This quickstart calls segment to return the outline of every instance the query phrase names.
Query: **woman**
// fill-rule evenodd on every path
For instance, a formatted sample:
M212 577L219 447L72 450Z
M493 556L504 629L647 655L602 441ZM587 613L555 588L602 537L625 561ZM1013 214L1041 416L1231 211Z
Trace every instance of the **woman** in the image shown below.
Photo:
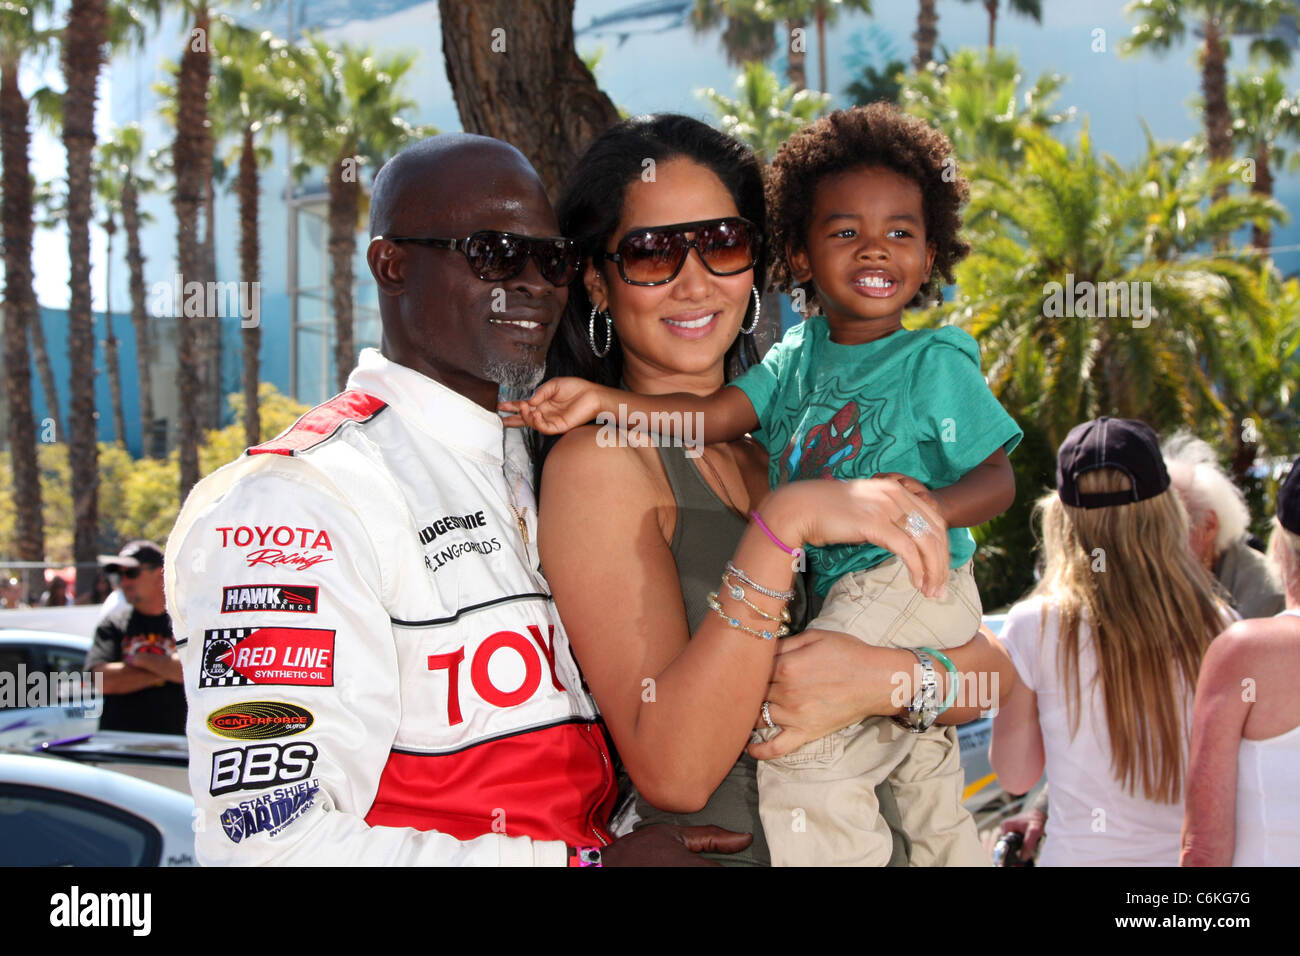
M1274 617L1237 622L1214 641L1203 663L1197 689L1181 860L1183 866L1300 866L1300 698L1294 692L1300 680L1300 461L1297 457L1278 493L1278 512L1270 540L1269 557L1285 590L1286 608Z
M760 713L785 732L752 750L754 756L774 757L872 714L898 714L895 674L912 674L913 656L906 651L868 647L843 634L806 633L779 643L760 636L777 630L786 611L796 627L807 613L792 551L807 543L871 540L900 554L918 586L934 582L947 568L946 530L932 510L893 481L799 482L769 495L765 454L751 439L701 448L630 447L622 431L610 426L581 428L543 446L539 538L543 565L578 658L638 796L635 808L641 822L710 823L755 835L750 850L721 862L765 865L769 860L758 815L753 756L741 754ZM696 120L668 115L629 119L603 134L579 161L558 207L561 230L577 241L587 266L575 284L548 360L548 375L575 375L644 393L714 391L757 356L748 337L757 324L765 262L756 226L765 219L760 167L748 149ZM996 650L979 638L952 655L961 671L996 670L1005 663ZM748 579L743 603L719 584L728 561ZM900 529L913 510L930 519L932 530L915 541ZM976 716L971 706L944 715L951 723ZM757 508L765 527L744 517Z
M1057 491L1039 500L1045 569L1034 595L1010 609L1000 639L1015 664L1017 679L1009 700L996 717L989 761L1007 791L1026 793L1046 771L1050 780L1048 837L1038 861L1042 865L1176 865L1184 774L1195 676L1209 642L1232 614L1215 595L1211 579L1188 548L1186 513L1171 487L1154 432L1141 421L1102 418L1075 426L1058 451Z

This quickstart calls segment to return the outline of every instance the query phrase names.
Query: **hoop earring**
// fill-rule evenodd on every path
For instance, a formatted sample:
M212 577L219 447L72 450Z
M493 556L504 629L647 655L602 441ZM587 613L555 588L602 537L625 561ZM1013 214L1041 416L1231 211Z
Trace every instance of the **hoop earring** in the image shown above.
M756 329L759 323L761 315L761 300L756 286L752 286L752 290L754 301L754 313L752 322L748 328L741 327L740 332L747 335L752 334Z
M606 343L603 351L597 348L595 340L595 320L599 310L593 305L589 318L589 343L594 355L598 358L604 358L609 352L612 345L613 334L612 327L612 316L609 312L605 312L606 335Z

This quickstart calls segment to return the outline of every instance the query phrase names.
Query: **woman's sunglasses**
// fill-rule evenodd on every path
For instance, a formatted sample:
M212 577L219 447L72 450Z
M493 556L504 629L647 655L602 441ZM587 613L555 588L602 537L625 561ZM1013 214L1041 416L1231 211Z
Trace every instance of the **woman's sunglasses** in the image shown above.
M756 264L759 234L755 224L739 216L692 222L631 230L621 238L614 253L605 252L605 258L617 263L622 280L631 285L652 286L669 283L679 275L691 248L695 249L706 268L716 276L731 276L751 269Z
M501 281L513 278L523 272L530 256L537 265L542 276L555 287L568 285L577 273L579 261L575 242L565 238L538 238L491 230L480 230L463 239L449 239L429 237L385 237L389 242L414 244L461 251L478 278L485 281Z

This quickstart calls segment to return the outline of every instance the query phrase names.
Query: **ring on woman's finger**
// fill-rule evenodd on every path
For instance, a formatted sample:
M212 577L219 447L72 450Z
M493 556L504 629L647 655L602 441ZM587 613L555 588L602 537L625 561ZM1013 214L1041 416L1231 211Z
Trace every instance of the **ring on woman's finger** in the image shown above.
M779 730L779 727L772 721L770 713L770 701L764 700L761 710L761 714L764 721L769 728L773 730Z
M908 534L915 539L919 539L928 532L930 531L931 527L929 523L920 512L914 510L907 515L903 524L903 529Z

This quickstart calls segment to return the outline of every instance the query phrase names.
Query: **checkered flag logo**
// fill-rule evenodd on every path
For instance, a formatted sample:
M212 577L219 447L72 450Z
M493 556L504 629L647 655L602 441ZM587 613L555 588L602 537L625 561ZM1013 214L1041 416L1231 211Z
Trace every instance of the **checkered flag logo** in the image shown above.
M249 686L255 683L236 672L233 667L235 650L238 644L253 633L252 628L228 628L204 631L203 669L199 686L203 688L216 687Z

